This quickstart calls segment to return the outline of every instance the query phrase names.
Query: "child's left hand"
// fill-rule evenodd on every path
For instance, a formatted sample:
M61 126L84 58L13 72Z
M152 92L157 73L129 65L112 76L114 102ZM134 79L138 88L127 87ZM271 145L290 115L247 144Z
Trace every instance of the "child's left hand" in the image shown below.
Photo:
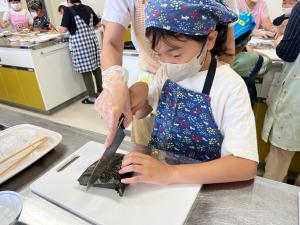
M156 159L144 154L136 152L134 152L126 155L123 160L121 170L118 172L121 174L132 172L138 173L138 175L130 178L122 179L121 182L125 184L146 183L160 185L167 185L171 183L171 179L172 169L170 165L163 164L163 163Z

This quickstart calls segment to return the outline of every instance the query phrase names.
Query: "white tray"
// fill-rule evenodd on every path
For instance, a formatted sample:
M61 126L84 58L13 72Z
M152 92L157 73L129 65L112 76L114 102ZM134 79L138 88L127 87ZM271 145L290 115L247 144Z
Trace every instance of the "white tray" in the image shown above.
M17 165L5 173L0 177L0 184L1 184L9 179L29 166L49 152L62 141L62 136L58 133L36 126L28 124L23 124L12 127L0 132L0 158L5 157L9 153L21 149L36 140L42 137L46 136L48 139L48 141L36 149L33 153L23 160ZM20 155L17 155L11 159L1 164L0 165L0 170L5 168L15 161Z

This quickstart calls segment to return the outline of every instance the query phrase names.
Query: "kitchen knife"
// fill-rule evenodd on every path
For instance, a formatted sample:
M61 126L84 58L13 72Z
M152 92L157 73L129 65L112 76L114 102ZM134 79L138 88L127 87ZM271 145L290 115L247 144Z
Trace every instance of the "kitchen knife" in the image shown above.
M126 116L122 115L119 121L118 127L117 130L116 135L112 144L109 148L107 148L98 162L90 177L88 182L86 191L88 191L91 186L93 186L97 179L100 178L101 174L105 171L107 164L109 161L114 155L118 149L122 142L125 137L125 134L124 129L125 131L124 122L125 117Z

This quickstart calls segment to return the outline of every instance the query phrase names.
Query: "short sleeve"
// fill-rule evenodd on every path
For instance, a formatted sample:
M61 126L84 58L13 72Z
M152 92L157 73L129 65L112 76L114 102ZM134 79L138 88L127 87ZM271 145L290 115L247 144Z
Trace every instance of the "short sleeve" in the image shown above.
M7 12L4 12L3 16L2 20L3 18L3 21L9 21L10 19L10 14L7 10Z
M130 10L130 5L129 0L115 0L111 1L105 1L105 5L104 10L102 17L102 22L112 22L117 23L122 25L127 29L131 21Z
M72 15L70 10L66 8L64 11L63 17L62 19L61 26L69 29L70 30L71 25L71 21Z
M269 15L268 7L264 0L261 0L260 13L261 18L265 18L270 16Z
M232 92L229 96L225 104L224 112L223 117L223 122L221 127L221 131L224 136L224 139L222 145L222 155L234 155L234 156L251 160L257 162L259 161L258 156L257 138L254 114L253 113L247 88L243 80L239 77L238 81L235 87Z
M93 17L93 25L96 26L100 21L100 20L97 15L94 11L94 10L91 9Z

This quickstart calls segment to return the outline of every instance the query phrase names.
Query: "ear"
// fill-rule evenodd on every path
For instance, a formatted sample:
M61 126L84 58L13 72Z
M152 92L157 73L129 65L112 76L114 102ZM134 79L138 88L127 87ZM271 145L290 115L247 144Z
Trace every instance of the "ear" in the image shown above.
M216 41L216 40L218 36L218 32L216 31L211 32L208 36L207 43L207 47L208 51L210 51L214 48Z

